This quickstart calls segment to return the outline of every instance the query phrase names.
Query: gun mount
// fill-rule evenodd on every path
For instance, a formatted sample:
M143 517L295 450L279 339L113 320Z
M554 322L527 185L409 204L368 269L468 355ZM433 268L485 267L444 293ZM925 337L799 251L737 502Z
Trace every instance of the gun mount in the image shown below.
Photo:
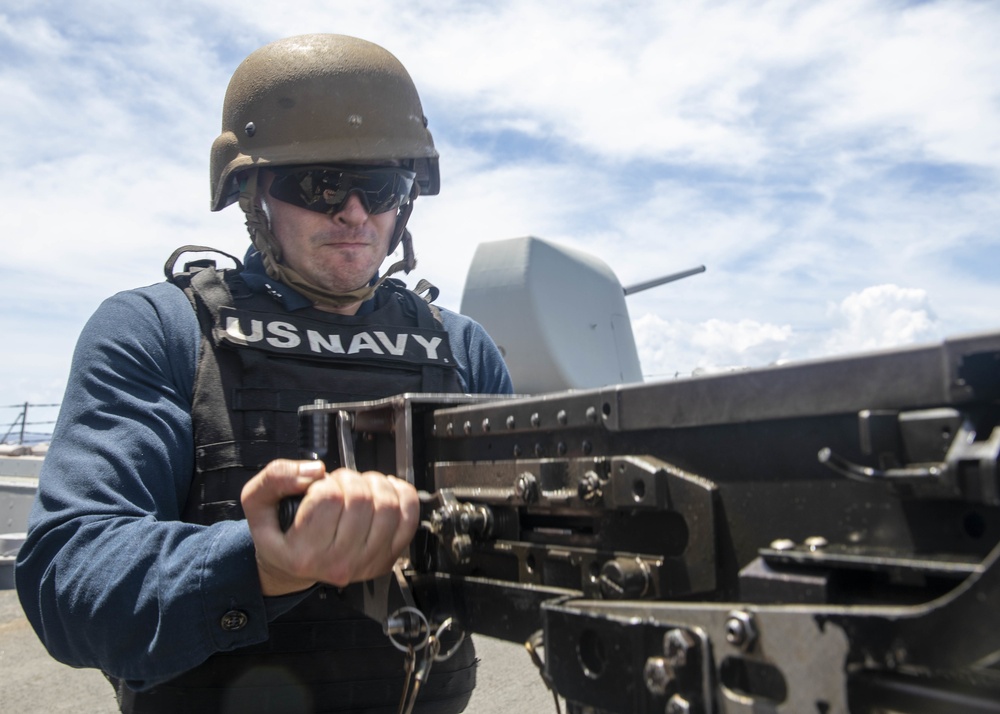
M491 398L444 395L403 395L378 402L302 407L303 448L333 468L354 457L359 467L404 476L421 491L423 527L412 545L404 585L428 620L511 641L544 641L544 676L575 712L1000 712L1000 333L952 339L935 345L679 380L531 397ZM385 603L367 593L368 614L385 617Z

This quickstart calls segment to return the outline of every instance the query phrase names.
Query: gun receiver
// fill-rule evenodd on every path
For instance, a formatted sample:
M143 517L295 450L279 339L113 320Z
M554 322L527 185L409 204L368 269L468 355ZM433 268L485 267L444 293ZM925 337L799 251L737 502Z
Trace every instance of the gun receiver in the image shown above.
M462 630L520 642L544 640L544 676L575 712L1000 712L1000 333L954 339L935 345L664 382L528 397L506 398L408 394L373 402L302 407L302 448L334 467L353 457L359 467L406 477L421 493L423 525L413 543L403 585L429 622L453 621ZM382 620L387 605L366 596L366 611Z

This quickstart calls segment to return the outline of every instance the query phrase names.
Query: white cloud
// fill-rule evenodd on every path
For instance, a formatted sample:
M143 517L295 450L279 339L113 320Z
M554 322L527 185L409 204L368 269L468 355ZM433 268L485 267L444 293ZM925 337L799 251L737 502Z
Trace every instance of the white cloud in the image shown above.
M1000 4L971 0L891 4L874 0L648 2L583 0L566 5L517 0L474 4L461 0L374 0L370 3L233 4L219 0L180 0L165 6L101 0L81 6L48 0L14 1L0 11L0 91L6 99L0 130L8 139L0 164L5 242L0 328L26 347L3 355L0 395L63 380L74 336L98 301L111 292L160 279L161 263L177 244L202 243L240 254L247 242L238 209L209 214L207 164L228 77L245 55L268 40L303 32L329 31L353 34L381 43L401 58L418 84L442 158L443 194L418 201L412 221L420 263L417 274L441 285L443 304L454 308L477 242L531 234L598 255L628 284L705 263L707 273L629 298L645 372L670 375L699 367L754 365L997 327L1000 263Z
M691 323L680 320L665 320L655 315L646 314L632 322L643 372L647 379L682 376L745 367L758 367L785 359L793 331L791 325L778 325L745 319L737 322L730 322L714 319L699 323Z
M759 367L775 363L867 351L941 339L939 323L924 290L886 284L868 287L826 307L833 329L818 332L793 328L790 324L777 324L745 319L731 322L717 319L695 322L678 319L664 319L654 314L646 314L632 321L644 374L649 378L679 376L738 368Z
M905 288L890 284L869 287L848 296L837 305L831 305L829 311L838 323L824 343L823 352L829 354L868 350L934 340L940 337L936 316L930 305L926 292L921 289Z

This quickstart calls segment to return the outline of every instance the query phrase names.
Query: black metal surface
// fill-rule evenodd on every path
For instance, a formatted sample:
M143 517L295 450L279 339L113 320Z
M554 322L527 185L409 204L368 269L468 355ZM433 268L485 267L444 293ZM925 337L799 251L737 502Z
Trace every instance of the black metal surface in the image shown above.
M543 628L548 673L564 698L604 711L867 711L888 701L894 711L937 711L913 706L913 691L956 711L973 711L1000 691L993 664L1000 659L1000 471L1000 333L949 340L938 345L669 382L503 400L408 394L374 403L304 407L302 432L319 445L344 443L330 414L347 413L358 468L398 474L424 492L424 529L412 546L410 580L422 605L441 617L452 614L469 630L517 641Z

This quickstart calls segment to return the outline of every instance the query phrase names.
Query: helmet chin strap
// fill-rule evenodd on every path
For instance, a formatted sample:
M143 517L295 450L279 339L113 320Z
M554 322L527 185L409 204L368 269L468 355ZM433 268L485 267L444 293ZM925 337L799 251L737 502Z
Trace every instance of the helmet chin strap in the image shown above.
M408 273L416 266L411 234L405 227L412 210L413 202L419 194L419 187L415 181L409 201L399 209L388 253L392 253L401 242L403 249L403 258L395 263L373 284L343 293L336 293L311 283L297 271L282 262L281 249L271 230L268 218L258 199L258 180L259 170L249 170L242 182L239 204L245 215L247 228L253 244L262 255L266 273L273 279L289 285L321 307L341 308L370 299L381 284L390 276L401 271Z

